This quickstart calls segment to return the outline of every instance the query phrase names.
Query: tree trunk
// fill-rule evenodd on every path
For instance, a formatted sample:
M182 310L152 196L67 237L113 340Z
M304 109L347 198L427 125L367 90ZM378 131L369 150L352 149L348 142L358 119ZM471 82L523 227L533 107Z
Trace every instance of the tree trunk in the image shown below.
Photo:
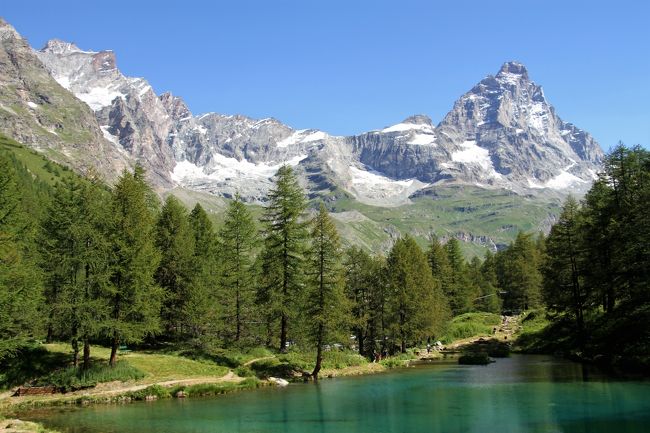
M116 332L114 334L111 341L111 352L109 362L110 367L115 367L117 359L117 349L118 351L120 341L118 336Z
M318 381L318 374L321 369L322 361L322 344L323 326L322 323L319 327L317 345L317 350L316 363L313 371L312 372L312 376L315 382Z
M356 334L359 354L363 356L365 355L364 341L363 334L361 327L358 327L357 330Z
M89 369L90 365L90 345L89 341L87 337L84 337L83 344L84 345L83 350L83 367L81 367L85 370Z
M280 343L280 349L279 349L281 353L286 353L287 349L286 345L287 339L287 317L285 313L282 313L281 318L281 322Z
M50 323L48 323L47 331L46 342L48 344L52 343L53 339L53 328L50 319Z
M239 342L240 338L241 330L240 307L240 295L239 288L237 288L236 297L236 332L235 341ZM239 284L236 285L239 286Z
M79 356L79 348L78 341L76 338L72 340L73 358L73 366L76 367L78 366Z

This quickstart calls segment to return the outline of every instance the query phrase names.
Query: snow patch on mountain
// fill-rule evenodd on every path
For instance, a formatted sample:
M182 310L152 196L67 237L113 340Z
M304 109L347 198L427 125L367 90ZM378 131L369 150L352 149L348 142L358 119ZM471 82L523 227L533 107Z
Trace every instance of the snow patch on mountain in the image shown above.
M313 130L297 130L286 138L276 143L276 147L282 148L297 144L313 142L323 140L327 138L329 135L321 131Z
M126 95L114 89L102 87L92 87L82 92L78 92L75 96L87 104L93 111L97 111L105 107L110 106L113 100L118 97L125 98Z
M418 145L429 145L436 146L436 136L432 134L413 134L409 139L407 144Z
M432 126L425 124L404 123L400 123L383 129L380 132L385 133L401 132L410 131L421 131L426 133L433 134L434 130Z
M373 170L367 169L361 169L355 166L350 166L349 171L351 178L351 189L357 196L358 200L367 204L386 206L397 206L409 202L408 197L415 192L430 185L416 179L396 180L385 176Z
M240 160L218 154L214 154L210 167L200 167L193 163L186 160L177 162L171 175L172 180L180 184L190 183L197 180L212 180L224 182L235 179L247 179L251 180L272 178L278 170L284 164L295 166L308 155L300 155L278 164L267 164L263 163L255 164L245 160Z
M476 145L476 141L468 140L460 144L461 150L452 153L452 161L467 164L475 164L486 170L492 165L488 150Z

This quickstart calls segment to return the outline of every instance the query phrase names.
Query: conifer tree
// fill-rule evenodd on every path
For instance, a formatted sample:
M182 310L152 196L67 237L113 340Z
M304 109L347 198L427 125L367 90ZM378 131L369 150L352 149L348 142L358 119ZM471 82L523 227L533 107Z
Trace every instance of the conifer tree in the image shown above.
M186 318L192 333L198 337L210 332L215 333L220 326L218 313L219 309L217 297L219 281L220 263L216 234L208 215L201 205L197 203L189 215L189 224L194 237L194 254L193 261L194 267L193 289L191 296L186 305Z
M547 241L547 253L543 268L544 284L544 300L549 308L557 312L569 311L574 318L579 342L584 345L584 313L592 299L586 291L583 283L584 263L580 217L578 204L574 198L570 196L565 202L559 220L552 228Z
M377 275L380 274L380 268L375 260L367 252L356 246L352 246L346 250L344 255L345 285L346 295L351 304L351 311L352 317L351 324L358 348L359 354L366 356L372 354L375 349L374 344L374 339L377 333L375 319L377 312L373 303L378 286Z
M15 353L38 328L41 322L39 311L42 300L42 287L41 274L30 251L31 247L27 224L28 217L21 206L21 198L15 171L13 164L4 154L0 152L0 360Z
M146 336L158 332L160 328L160 312L163 291L155 284L154 275L160 261L160 254L155 245L155 216L153 212L155 205L152 198L152 192L144 179L144 173L140 167L132 174L125 170L113 190L111 208L110 240L112 248L112 258L111 281L108 292L108 299L110 314L108 333L111 343L110 365L115 366L117 351L122 343L135 343L140 341Z
M480 288L480 298L476 305L478 310L493 313L500 313L502 304L501 299L501 291L498 284L495 255L490 251L488 250L483 261L480 266L479 273L478 287Z
M297 315L304 286L304 255L308 233L305 224L301 219L306 207L304 192L300 186L292 168L284 164L276 174L276 182L268 197L269 204L264 213L262 220L265 226L264 250L262 254L262 278L258 298L265 303L269 326L277 316L280 322L279 350L286 351L290 323Z
M416 342L428 337L439 335L448 316L446 301L439 286L433 278L431 270L428 265L426 256L414 240L408 236L398 240L391 250L388 258L386 271L388 278L390 312L391 318L393 339L399 342L399 348L404 354L408 343Z
M194 265L194 235L189 226L188 214L185 207L171 194L165 201L156 225L156 245L161 253L161 259L156 274L156 283L165 290L165 299L162 314L165 329L169 335L178 335L184 333L183 328L187 324L186 309L192 296L195 272Z
M83 367L88 369L90 360L90 339L97 336L106 324L108 310L104 293L109 282L110 272L109 260L110 252L106 230L106 216L102 191L95 185L70 177L57 184L45 219L42 224L41 246L43 261L42 267L46 272L48 285L52 294L56 294L49 305L59 336L69 338L73 349L73 365L77 366L80 342L83 346Z
M446 294L449 300L453 316L454 315L462 314L470 310L474 294L472 293L467 274L467 265L463 256L459 241L455 238L451 238L445 245L445 249L449 263L450 273L449 284L447 288Z
M240 196L236 194L235 199L229 204L224 225L220 232L221 270L221 279L220 283L222 292L221 300L222 310L222 318L225 328L224 332L228 342L239 342L247 334L246 323L251 321L251 317L254 295L254 265L253 249L256 244L257 231L252 216Z
M505 293L503 300L503 307L507 310L525 310L539 306L541 299L541 286L542 282L541 267L541 255L536 244L532 239L532 235L520 232L513 243L504 251L497 256L497 274L499 281L499 285Z
M444 293L448 293L451 289L452 279L452 273L447 252L435 234L431 234L430 239L429 248L427 252L427 257L429 265L432 271L432 274L439 283Z
M344 292L344 270L342 264L342 255L339 236L335 226L322 202L318 213L312 221L311 246L308 252L307 270L306 311L306 325L308 340L316 347L316 361L312 376L316 381L321 368L324 344L338 339L345 338L344 326L349 319L349 307Z

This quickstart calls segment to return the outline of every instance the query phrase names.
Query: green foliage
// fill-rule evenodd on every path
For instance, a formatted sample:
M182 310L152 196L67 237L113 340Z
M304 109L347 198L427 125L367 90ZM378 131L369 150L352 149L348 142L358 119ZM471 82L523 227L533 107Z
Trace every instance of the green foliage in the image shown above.
M65 368L69 363L69 357L67 354L51 352L45 349L42 345L33 342L24 344L11 354L0 360L0 389L6 389L27 383L37 378L46 376L57 370Z
M408 344L440 334L449 315L447 301L439 285L434 279L426 257L420 248L411 237L407 237L398 240L393 247L389 255L386 268L388 289L391 294L388 300L391 328L390 332L392 340L399 344L401 352L405 352Z
M542 253L533 239L531 234L520 232L514 242L506 249L498 253L496 257L496 271L500 289L505 293L503 297L503 309L510 311L521 311L538 307L541 302L542 275L540 270L542 261Z
M194 288L194 260L195 244L194 233L190 230L187 209L171 194L166 199L156 224L156 245L161 254L161 259L155 274L156 282L165 292L165 298L163 306L163 324L168 335L181 335L188 330L188 305L193 296ZM194 318L195 323L199 318Z
M279 319L280 325L279 347L280 351L286 350L290 322L297 317L299 303L302 299L304 284L303 264L308 232L302 218L306 205L304 193L291 167L283 164L276 174L276 182L268 196L269 204L263 215L264 231L264 247L261 258L261 266L262 272L259 284L258 302L264 307L269 338L271 334L270 329L274 322Z
M217 242L212 223L204 209L197 203L189 215L190 228L194 236L194 254L192 266L193 272L193 289L185 305L186 321L193 335L203 339L210 334L216 333L219 329L217 289L219 279L220 261L218 257Z
M154 282L154 274L160 261L160 253L156 248L154 241L155 222L151 190L144 180L144 172L136 167L135 173L124 172L113 190L111 208L112 218L109 237L112 247L112 275L108 299L111 311L111 319L108 333L111 338L112 349L111 364L115 364L115 354L121 342L130 343L139 342L147 335L151 335L160 329L160 311L162 292Z
M367 252L357 247L352 247L345 251L344 259L345 277L345 292L352 307L351 328L356 338L356 342L360 354L371 358L378 349L376 340L378 336L383 335L384 286L383 281L384 274L382 268L383 264L380 258L370 256Z
M501 324L501 316L493 313L468 313L455 317L451 321L445 334L440 340L446 344L454 341L480 335L488 336L493 334L493 328Z
M143 389L129 392L121 395L125 397L138 401L142 401L148 398L163 399L172 397L171 391L172 389L158 385L153 385Z
M119 361L114 367L104 364L93 364L87 369L80 369L75 367L71 367L57 371L43 378L38 379L35 383L39 386L43 386L52 385L62 392L69 392L81 389L93 387L100 383L115 381L122 381L137 380L145 377L144 373L133 367L127 361Z
M312 220L311 247L308 251L306 267L307 271L307 287L306 292L305 315L306 320L305 327L309 343L316 348L316 361L314 370L312 374L316 378L321 367L323 346L326 344L341 341L345 342L347 338L347 331L346 327L349 321L349 305L344 293L344 273L339 235L324 205L321 204L317 216Z
M221 319L223 323L223 335L227 344L240 341L245 338L250 338L251 331L248 325L253 319L254 307L255 281L253 251L257 243L257 230L251 214L241 199L238 193L234 200L230 202L224 224L219 234L220 242L220 257L222 264L220 275L220 291Z
M552 229L547 241L544 271L544 297L550 312L554 314L553 322L549 328L556 328L559 335L565 335L563 350L578 350L581 357L604 359L610 364L618 364L619 358L631 363L630 367L639 368L650 357L648 315L650 308L650 248L647 241L650 237L650 152L640 147L628 148L620 144L605 159L603 172L590 190L581 206L572 199L568 199L558 222Z
M42 261L41 267L47 275L47 296L50 309L48 340L52 338L52 333L69 339L75 352L74 362L76 366L80 342L87 344L90 338L99 336L107 325L108 311L106 292L110 276L110 247L107 237L107 218L104 193L97 185L69 177L55 186L53 196L41 225L40 246ZM88 355L84 363L88 363Z
M41 274L36 265L32 227L34 221L32 220L22 196L29 196L30 184L21 182L17 174L16 164L2 152L0 156L0 359L9 356L22 346L25 342L38 328L41 321L38 308L41 306L42 288Z
M381 359L380 364L389 369L408 366L409 361L417 358L412 352L408 351L403 353L396 354L396 355Z
M444 289L453 315L461 314L472 309L472 300L478 296L477 290L470 283L467 266L460 246L460 242L455 238L451 238L444 246L449 265L448 275ZM444 262L439 262L438 267L444 266ZM441 282L445 281L444 273ZM430 260L432 259L430 253Z

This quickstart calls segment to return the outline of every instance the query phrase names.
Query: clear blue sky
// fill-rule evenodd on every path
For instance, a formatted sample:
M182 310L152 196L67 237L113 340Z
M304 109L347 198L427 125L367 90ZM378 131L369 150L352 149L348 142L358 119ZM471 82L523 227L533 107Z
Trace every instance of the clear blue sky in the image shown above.
M0 14L38 49L52 37L74 42L83 49L116 51L118 66L126 75L146 77L158 93L169 90L185 99L194 114L211 111L228 114L239 113L258 118L274 117L296 128L319 128L333 134L352 134L391 125L416 112L427 114L437 123L451 108L454 101L487 74L495 74L505 60L518 60L527 65L531 78L544 87L546 95L561 117L592 133L606 150L620 139L627 144L650 145L650 1L590 1L482 1L357 1L353 0L247 1L121 1L19 1L3 2Z

